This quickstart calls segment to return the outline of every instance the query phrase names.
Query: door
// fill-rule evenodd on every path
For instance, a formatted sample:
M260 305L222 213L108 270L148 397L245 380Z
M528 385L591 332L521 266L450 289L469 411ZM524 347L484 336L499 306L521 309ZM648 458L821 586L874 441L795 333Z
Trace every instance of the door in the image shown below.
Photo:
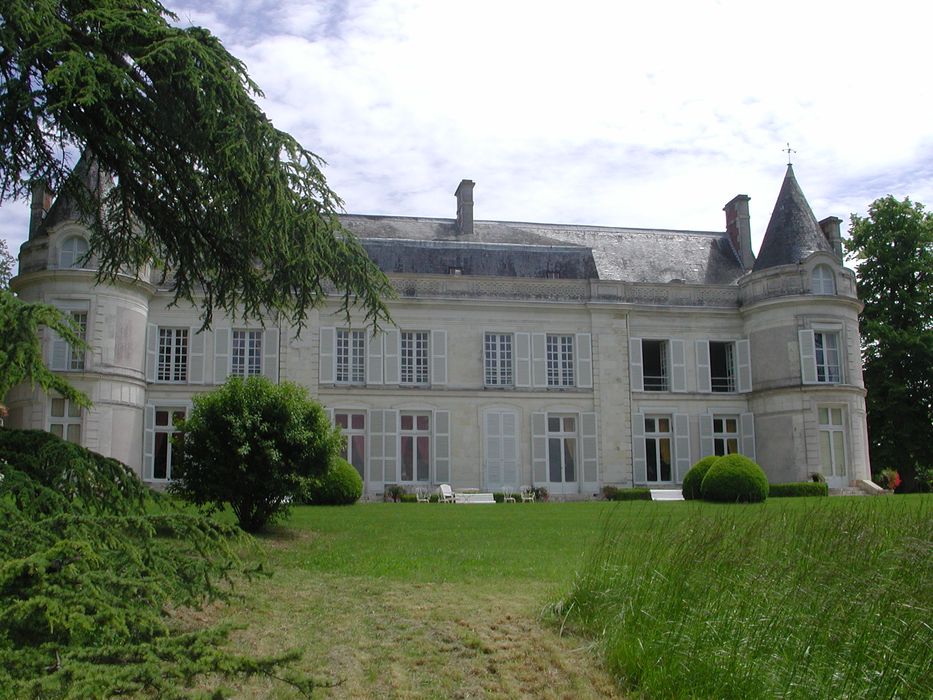
M485 446L484 450L485 472L485 488L494 491L500 490L504 487L511 487L515 489L519 488L517 430L517 413L510 410L488 410L485 415Z
M547 414L547 459L548 489L553 494L579 494L579 460L578 415Z

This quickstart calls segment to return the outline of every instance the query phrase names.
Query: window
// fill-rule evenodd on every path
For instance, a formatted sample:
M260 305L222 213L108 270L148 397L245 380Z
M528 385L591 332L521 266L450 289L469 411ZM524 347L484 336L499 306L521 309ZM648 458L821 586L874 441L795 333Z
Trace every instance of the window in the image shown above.
M401 372L400 383L420 385L428 383L429 377L428 369L429 357L429 333L425 331L402 331L401 336L401 357L400 368Z
M246 377L260 375L262 370L262 330L233 330L232 339L231 374L235 376Z
M341 457L354 466L361 478L364 478L365 468L366 440L366 416L365 412L335 411L334 416L335 425L341 428L342 434L346 437L346 442L341 451Z
M49 432L53 434L76 444L81 444L81 407L66 398L54 398L50 398L49 416Z
M175 422L185 418L185 410L176 408L157 408L155 410L153 480L168 480L172 478L173 467L176 462L176 451L171 438L177 431Z
M571 387L575 385L574 372L574 335L565 335L547 334L546 340L547 387Z
M66 369L73 371L80 371L85 369L85 351L74 348L68 344L66 361L65 365ZM81 338L86 340L87 324L88 313L84 311L73 311L68 314L72 325L77 335Z
M823 475L829 477L844 477L846 473L845 440L845 433L843 423L843 409L835 407L818 407L820 458Z
M513 338L512 334L486 333L484 343L485 385L490 386L513 386Z
M337 329L336 334L336 356L335 379L336 383L349 384L365 384L365 331L359 330Z
M711 387L712 392L736 392L735 352L735 342L718 342L712 341L709 343L710 363Z
M188 356L188 328L159 328L158 361L156 379L161 382L187 382Z
M547 418L547 436L548 478L551 483L575 483L577 479L577 416L565 416L549 414Z
M669 391L668 341L660 340L642 340L643 382L644 391Z
M841 382L839 350L839 336L837 332L814 331L814 339L817 382L834 383Z
M83 258L88 253L88 244L86 240L79 236L71 236L63 241L60 251L59 267L63 269L84 267Z
M730 454L735 454L739 452L739 421L738 416L713 416L713 429L714 455L718 456L722 456Z
M669 416L646 416L644 420L645 424L645 439L647 478L647 482L672 482L671 420Z
M430 480L431 454L431 413L401 413L400 421L401 482L426 482Z
M835 295L835 284L833 270L827 265L816 265L811 274L811 293L816 294L831 295Z

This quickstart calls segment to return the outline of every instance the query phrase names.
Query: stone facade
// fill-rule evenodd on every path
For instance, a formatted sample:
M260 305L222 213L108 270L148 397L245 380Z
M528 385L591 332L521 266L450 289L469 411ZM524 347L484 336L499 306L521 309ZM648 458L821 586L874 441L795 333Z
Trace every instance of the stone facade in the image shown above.
M440 483L490 490L536 484L558 498L593 498L603 485L676 485L690 465L706 454L738 451L757 459L773 482L804 480L819 471L836 487L870 477L854 273L842 266L837 218L816 223L789 167L762 249L768 248L770 265L752 255L747 196L739 195L726 206L726 232L661 231L473 220L473 183L465 180L457 189L457 219L349 216L342 220L391 278L399 297L389 305L396 326L377 332L337 315L337 299L312 313L302 334L271 319L245 324L216 316L212 329L200 333L198 308L169 306L171 295L151 272L96 286L92 259L84 269L76 253L85 249L86 231L61 213L69 208L39 192L30 239L23 245L14 289L23 299L56 304L84 326L91 351L79 358L52 335L43 339L49 364L92 397L92 409L76 412L63 401L20 386L6 398L12 426L52 430L124 462L157 486L171 478L171 419L190 408L192 396L223 382L229 375L257 373L306 385L347 434L348 457L363 474L367 495L378 496L388 483L433 488Z

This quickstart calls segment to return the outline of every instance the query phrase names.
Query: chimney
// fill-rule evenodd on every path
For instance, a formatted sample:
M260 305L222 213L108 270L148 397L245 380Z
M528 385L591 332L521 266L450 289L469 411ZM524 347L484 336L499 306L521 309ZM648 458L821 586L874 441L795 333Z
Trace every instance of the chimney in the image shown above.
M827 240L830 244L835 255L841 263L843 259L843 251L841 233L840 227L842 220L835 216L831 216L820 221L819 224Z
M459 235L472 235L474 230L473 225L474 221L473 216L473 190L475 183L470 180L464 179L460 183L456 190L455 194L457 201L457 215L456 222Z
M32 182L31 201L31 210L29 232L29 239L33 238L37 232L45 216L48 212L52 203L52 193L47 184L44 180L36 180Z
M755 261L755 257L751 249L751 242L749 208L748 204L750 197L746 195L738 195L725 205L727 233L735 249L738 253L742 264L745 270L751 270Z

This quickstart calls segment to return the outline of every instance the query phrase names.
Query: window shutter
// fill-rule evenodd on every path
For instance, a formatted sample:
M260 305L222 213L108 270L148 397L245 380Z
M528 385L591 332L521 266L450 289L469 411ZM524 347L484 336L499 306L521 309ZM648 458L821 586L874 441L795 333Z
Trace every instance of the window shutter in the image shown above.
M715 449L713 435L713 416L710 414L700 414L699 419L700 453L700 458L714 455Z
M50 331L49 333L51 340L49 368L53 370L58 371L64 371L68 369L68 351L69 347L67 342L60 337L56 332Z
M146 350L147 354L146 371L146 378L147 382L156 382L156 377L158 342L158 327L154 324L147 324L147 341Z
M224 383L229 375L230 367L231 337L231 328L218 328L214 330L214 384L220 384Z
M154 420L155 408L152 404L144 406L144 429L143 452L143 480L151 480L153 477L154 455Z
M334 418L334 408L324 408L325 412L328 418L329 423L333 427L335 427Z
M739 392L750 392L752 389L752 383L750 361L750 344L748 340L738 340L735 345L736 349L737 365L737 388Z
M383 355L384 333L380 332L369 336L367 339L367 354L366 383L369 384L378 385L383 383Z
M278 327L264 329L262 336L262 375L276 383L279 381L279 343L280 331Z
M502 412L491 410L485 413L485 451L484 455L486 487L492 489L497 488L503 483L502 430Z
M637 391L639 392L644 390L643 369L642 338L629 338L630 373L631 391L633 392Z
M450 471L450 430L449 411L434 411L434 445L435 483L449 483L451 478Z
M597 428L597 414L593 412L585 412L580 415L582 459L582 482L595 485L598 481L598 451Z
M515 334L515 381L516 387L526 388L531 386L531 349L530 334L526 332L520 332Z
M754 417L754 413L742 413L740 416L740 426L741 436L742 454L751 459L756 461L756 447L755 440Z
M673 392L686 392L686 374L685 343L683 340L671 339L670 344L672 365L671 380L671 387Z
M546 341L546 334L542 333L534 333L531 335L532 357L532 382L534 387L547 387Z
M532 440L532 479L534 485L541 485L547 482L547 452L546 413L542 412L536 412L531 414Z
M188 376L188 383L193 384L204 384L205 353L205 332L198 332L198 327L191 327L189 330L189 353Z
M701 393L709 393L712 391L711 386L711 370L709 340L697 340L696 345L697 385L697 391Z
M504 411L500 413L501 418L502 454L502 484L516 487L520 486L519 481L520 476L519 472L517 448L517 417L514 411Z
M335 380L335 339L336 337L335 328L331 327L321 327L320 331L319 372L319 384L332 384Z
M384 414L382 410L375 409L369 412L369 433L368 437L369 455L369 477L368 481L374 488L382 488L385 480L384 475L385 450L384 439Z
M581 388L593 388L592 340L591 333L578 333L576 336L576 370L577 386Z
M817 383L814 330L798 330L802 383L807 384L812 384Z
M431 330L431 366L430 383L436 385L447 385L447 334L446 330Z
M673 414L674 440L675 481L682 482L684 476L691 467L691 462L689 432L689 419L687 414Z
M384 430L383 436L384 442L384 475L386 483L394 483L398 481L398 412L394 410L383 410L384 422L383 426Z
M646 454L644 413L638 412L633 414L632 425L632 436L633 474L634 484L647 484L647 463Z
M384 383L398 385L400 382L400 333L398 329L390 329L384 332Z

